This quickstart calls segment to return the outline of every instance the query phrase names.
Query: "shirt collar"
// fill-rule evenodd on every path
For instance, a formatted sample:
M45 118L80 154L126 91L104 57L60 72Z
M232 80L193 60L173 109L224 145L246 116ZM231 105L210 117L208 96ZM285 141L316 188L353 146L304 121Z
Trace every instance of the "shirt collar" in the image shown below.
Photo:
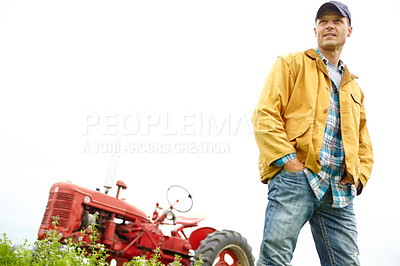
M323 61L326 66L328 64L328 60L325 57L319 50L318 48L315 48L315 50ZM342 60L339 59L338 67L341 72L342 76L343 74L345 69L345 65Z

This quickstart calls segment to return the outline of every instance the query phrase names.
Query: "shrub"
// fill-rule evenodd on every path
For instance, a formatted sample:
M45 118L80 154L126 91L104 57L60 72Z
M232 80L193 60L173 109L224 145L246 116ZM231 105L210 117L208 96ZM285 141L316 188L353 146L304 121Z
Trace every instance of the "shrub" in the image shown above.
M29 265L30 262L32 257L32 254L29 248L30 245L27 242L27 240L25 240L24 244L20 246L13 246L11 241L7 236L6 234L3 234L2 238L0 238L0 265Z
M95 214L95 219L89 227L91 230L90 238L91 244L87 250L82 243L82 239L86 234L85 230L81 231L82 235L78 243L73 243L71 238L61 243L62 235L57 232L58 221L59 217L53 217L54 230L48 230L44 239L35 241L33 250L26 240L22 246L13 246L11 240L4 233L0 239L0 265L43 265L58 266L93 265L108 265L106 259L108 256L107 251L103 244L98 243L98 233L96 229L96 223L98 216ZM148 261L143 257L135 257L125 266L160 266L164 265L160 261L160 251L158 248L154 255ZM174 266L181 265L180 258L177 254L174 261L169 265ZM199 261L194 262L194 266L199 266L203 264L200 257Z
M82 238L80 238L78 243L73 243L71 239L65 240L64 243L61 242L62 234L57 232L58 221L59 217L53 217L53 230L48 230L44 239L36 241L32 263L32 265L53 265L57 266L72 265L107 265L105 261L108 255L104 245L97 243L98 239L98 232L95 230L97 215L95 215L95 219L89 226L94 229L90 235L91 245L88 250L82 245ZM80 232L84 236L86 232L84 230Z

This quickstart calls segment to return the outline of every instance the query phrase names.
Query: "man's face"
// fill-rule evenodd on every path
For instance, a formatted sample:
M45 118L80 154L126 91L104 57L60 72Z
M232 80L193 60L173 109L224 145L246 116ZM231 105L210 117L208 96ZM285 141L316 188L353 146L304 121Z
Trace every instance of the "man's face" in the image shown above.
M348 19L335 12L326 12L322 17L317 20L316 28L314 28L316 39L317 37L318 47L324 50L331 51L341 49L344 45L347 37L350 37L353 27L349 26Z

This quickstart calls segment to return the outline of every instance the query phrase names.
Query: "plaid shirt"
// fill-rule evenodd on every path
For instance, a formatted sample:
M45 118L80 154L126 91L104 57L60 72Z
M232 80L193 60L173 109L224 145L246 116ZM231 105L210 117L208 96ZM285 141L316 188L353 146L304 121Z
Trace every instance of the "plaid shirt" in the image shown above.
M330 187L331 188L333 201L332 206L339 208L347 206L353 200L357 193L355 186L349 184L342 186L340 182L345 173L344 149L341 134L340 113L340 109L338 88L340 84L336 85L334 79L331 78L331 85L330 106L325 131L324 131L322 147L320 153L321 170L318 174L314 173L307 168L304 169L305 174L312 189L317 198L321 200L324 196ZM297 157L295 153L285 156L274 163L278 166L282 166L287 162ZM333 76L328 67L328 61L317 48L316 50L327 67L329 75ZM338 71L340 71L340 80L344 70L344 63L340 60L339 62Z

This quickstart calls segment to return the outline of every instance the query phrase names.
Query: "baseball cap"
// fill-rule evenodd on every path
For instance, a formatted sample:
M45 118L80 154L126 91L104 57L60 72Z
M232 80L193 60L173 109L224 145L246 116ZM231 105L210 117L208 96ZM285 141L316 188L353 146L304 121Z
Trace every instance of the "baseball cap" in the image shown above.
M318 11L315 20L316 20L322 16L324 12L328 10L337 11L344 17L346 17L349 19L349 23L351 26L351 15L349 10L347 6L344 4L337 1L330 1L326 3L322 4Z

